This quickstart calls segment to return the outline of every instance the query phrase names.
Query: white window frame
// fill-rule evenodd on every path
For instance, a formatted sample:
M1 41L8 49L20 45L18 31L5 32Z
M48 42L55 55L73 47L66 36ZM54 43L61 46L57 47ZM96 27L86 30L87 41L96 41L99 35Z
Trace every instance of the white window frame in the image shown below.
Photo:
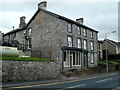
M28 36L31 36L32 29L30 27L28 30Z
M90 38L93 38L93 31L90 31Z
M90 49L93 50L94 50L94 42L92 40L90 43Z
M75 65L73 65L73 60L72 62L72 66L81 66L82 62L81 61L81 52L75 52ZM76 54L77 54L77 55L76 56ZM76 59L76 57L77 57L77 58ZM77 64L77 62L78 62L78 63Z
M73 24L69 23L67 25L67 30L68 32L72 32L72 25Z
M71 36L68 36L67 39L67 43L68 45L66 46L71 47L73 46L73 40Z
M86 51L87 47L87 40L83 40L83 47Z
M66 52L66 59L65 57L66 60L64 62L64 67L70 67L70 51L66 51L65 54Z
M83 35L86 36L87 36L87 31L84 27L83 29Z
M77 26L77 30L79 35L81 34L81 27Z
M91 64L94 64L94 53L91 53Z
M77 46L78 48L82 48L81 44L82 45L81 43L81 39L79 37L77 40Z

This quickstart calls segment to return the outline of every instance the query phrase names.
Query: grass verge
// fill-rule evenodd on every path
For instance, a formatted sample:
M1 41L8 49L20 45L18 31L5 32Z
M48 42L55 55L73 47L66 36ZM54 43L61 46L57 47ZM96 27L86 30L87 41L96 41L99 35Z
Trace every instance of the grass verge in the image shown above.
M118 61L108 61L108 64L120 64L120 60L116 60ZM100 61L99 64L106 64L106 62L104 61Z
M47 59L40 58L34 57L2 57L2 60L8 60L21 61L55 61L57 60Z

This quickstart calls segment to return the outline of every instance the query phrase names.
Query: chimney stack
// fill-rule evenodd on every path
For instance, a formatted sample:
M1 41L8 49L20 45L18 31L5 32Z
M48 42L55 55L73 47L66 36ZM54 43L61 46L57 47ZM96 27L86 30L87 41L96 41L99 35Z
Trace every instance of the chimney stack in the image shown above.
M20 17L20 21L19 28L24 28L26 25L25 21L26 17L25 16L21 16L23 17Z
M81 23L79 24L84 24L84 19L82 18L78 18L80 19L76 19L76 22Z
M45 1L42 2L38 4L38 9L41 8L46 10L47 6L47 2Z

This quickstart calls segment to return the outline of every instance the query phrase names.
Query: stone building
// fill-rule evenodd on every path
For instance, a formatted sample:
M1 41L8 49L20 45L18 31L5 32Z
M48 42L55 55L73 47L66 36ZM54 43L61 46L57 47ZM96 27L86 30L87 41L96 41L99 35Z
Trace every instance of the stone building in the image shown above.
M103 60L103 41L98 41L98 54L99 60Z
M107 47L108 55L111 55L120 54L120 42L116 42L112 40L108 39L107 40ZM105 55L106 45L106 40L104 40L102 46L104 48L102 48L104 52L103 55Z
M87 69L85 68L96 66L98 61L98 38L97 34L98 32L84 25L84 21L83 18L76 19L76 21L74 21L72 20L57 14L51 12L47 10L46 11L47 6L47 2L44 1L39 4L38 5L38 9L30 20L26 25L25 21L25 17L24 16L20 18L20 22L19 29L13 30L5 34L4 35L4 41L10 42L13 46L17 46L19 48L17 49L22 49L27 55L35 57L39 57L43 58L52 59L58 60L59 66L60 64L60 69L76 69L74 68L83 69Z

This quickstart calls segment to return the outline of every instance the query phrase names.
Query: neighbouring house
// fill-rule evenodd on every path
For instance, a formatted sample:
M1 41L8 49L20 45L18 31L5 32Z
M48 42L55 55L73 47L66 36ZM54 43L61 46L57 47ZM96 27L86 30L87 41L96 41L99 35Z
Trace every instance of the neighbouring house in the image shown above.
M52 59L58 60L58 64L60 65L60 69L85 69L89 67L93 67L97 65L98 63L98 31L95 30L85 25L84 26L84 22L83 18L76 19L76 21L74 21L72 20L57 14L51 12L47 10L46 11L47 6L47 2L45 1L38 4L38 9L36 12L27 24L25 22L25 18L24 16L20 18L20 23L19 28L11 31L3 35L4 41L11 43L11 44L19 49L23 50L27 55L35 57L39 57L43 58Z
M102 47L103 41L100 41L99 39L98 44L98 59L101 60L103 59L103 48Z
M111 55L120 54L120 42L116 42L112 40L108 39L107 40L107 46L108 50L107 48L108 54L109 55ZM106 40L104 40L103 43L102 48L103 46L103 53L104 51L103 56L105 54L106 46Z

